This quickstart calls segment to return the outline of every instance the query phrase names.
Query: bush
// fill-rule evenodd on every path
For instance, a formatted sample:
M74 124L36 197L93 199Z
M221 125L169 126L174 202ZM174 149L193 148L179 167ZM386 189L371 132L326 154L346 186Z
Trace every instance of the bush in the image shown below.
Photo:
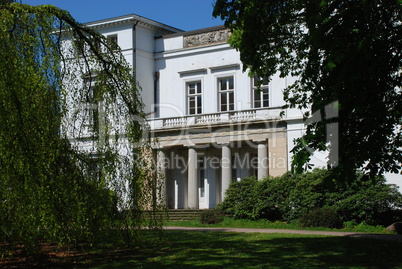
M342 227L342 223L340 218L339 217L337 212L334 208L330 207L325 207L321 208L317 208L310 211L302 214L300 217L299 221L299 225L302 227L315 227L336 228L340 228Z
M293 183L289 191L289 195L288 199L289 205L289 210L284 215L285 221L290 221L298 219L303 214L316 208L320 208L327 205L328 199L327 194L332 192L333 186L333 182L331 174L328 170L320 169L316 169L311 172L307 172L302 174L291 174L282 176L281 178L286 177L290 177L290 179Z
M249 178L245 178L240 181L231 183L226 193L224 201L218 205L217 209L221 210L226 214L236 219L258 219L258 214L256 214L256 207L258 194L256 188L258 183L257 178L251 177Z
M255 209L256 215L260 219L266 219L272 221L283 220L286 213L290 211L289 202L289 193L294 183L290 175L278 178L267 178L259 182L256 187L257 195L257 202L255 205Z
M280 177L274 178L270 177L260 181L254 178L246 178L239 182L232 183L226 193L225 200L218 207L226 214L236 219L266 219L272 221L276 220L290 222L296 220L318 208L333 208L342 222L352 221L356 223L364 222L373 225L388 225L402 218L402 195L395 186L387 185L383 177L370 178L358 173L353 180L340 180L333 171L324 169L316 169L302 174L295 174L287 173Z
M358 223L365 222L370 225L388 225L398 220L401 211L396 209L401 207L402 195L395 186L385 184L385 179L381 177L376 178L373 180L367 180L364 176L360 176L348 188L334 205L345 221L353 220Z
M289 211L289 201L288 203L289 192L294 183L289 175L289 177L273 178L270 177L260 181L253 177L249 178L245 178L241 181L232 183L226 193L225 200L217 206L226 214L236 219L248 219L252 220L265 219L272 221L278 220L282 220L284 213Z
M200 223L203 224L216 224L222 222L224 218L224 216L221 212L220 210L205 210L207 211L203 211L200 216Z

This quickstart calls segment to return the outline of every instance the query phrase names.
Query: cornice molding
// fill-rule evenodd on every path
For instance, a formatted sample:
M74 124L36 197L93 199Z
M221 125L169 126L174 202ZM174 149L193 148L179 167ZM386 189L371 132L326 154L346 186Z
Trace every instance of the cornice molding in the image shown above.
M190 70L180 71L178 72L180 76L183 76L191 74L200 73L207 73L207 69L205 68L199 68L201 69L196 69Z
M85 23L84 25L94 29L99 29L107 27L125 24L140 24L148 28L156 30L160 36L162 34L167 34L178 33L183 32L183 30L155 21L139 16L135 14L128 15L122 16L106 19Z

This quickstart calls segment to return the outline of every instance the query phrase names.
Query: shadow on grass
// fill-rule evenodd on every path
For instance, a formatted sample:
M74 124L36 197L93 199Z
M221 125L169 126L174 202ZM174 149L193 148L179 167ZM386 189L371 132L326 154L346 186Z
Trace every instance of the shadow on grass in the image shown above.
M111 250L107 251L101 250L93 252L79 253L75 256L58 258L53 257L52 261L37 266L59 268L65 267L72 268L204 268L351 268L402 268L401 254L402 250L402 244L398 242L390 242L365 238L333 237L280 234L259 234L255 233L249 234L210 232L166 231L166 241L155 244L142 244L130 249Z
M402 268L402 261L400 257L402 250L402 243L391 242L362 238L332 237L278 234L240 234L234 233L200 232L169 231L166 245L162 246L157 253L148 252L148 257L140 261L132 259L113 263L109 265L131 268L135 266L139 268L201 268L205 267L212 268L330 268L339 267L348 268L352 267L361 268Z

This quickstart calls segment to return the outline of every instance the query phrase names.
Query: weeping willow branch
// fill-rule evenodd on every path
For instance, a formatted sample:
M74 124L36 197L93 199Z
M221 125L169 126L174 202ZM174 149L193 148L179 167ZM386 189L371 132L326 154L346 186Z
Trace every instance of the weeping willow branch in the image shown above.
M68 12L49 5L35 7L17 3L6 3L2 1L0 5L0 56L2 60L0 67L0 194L0 241L23 243L28 251L37 252L40 240L44 239L59 243L99 242L105 238L113 239L117 243L127 243L138 238L138 229L149 224L154 227L161 227L159 222L145 223L141 211L158 208L159 199L155 193L156 168L152 161L152 147L145 122L139 86L132 74L132 70L122 54L103 36L75 21ZM87 116L93 115L95 131L89 133ZM147 166L135 161L149 158ZM106 231L108 236L102 237Z

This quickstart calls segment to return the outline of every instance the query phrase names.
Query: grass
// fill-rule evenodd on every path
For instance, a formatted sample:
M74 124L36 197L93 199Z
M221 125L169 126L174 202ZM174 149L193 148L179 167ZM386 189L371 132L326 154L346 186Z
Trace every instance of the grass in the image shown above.
M144 242L126 249L116 249L98 248L94 250L77 250L69 249L58 256L56 249L48 253L48 259L36 264L13 264L15 268L27 268L33 265L38 267L55 268L168 268L304 268L402 268L402 261L399 256L402 251L402 243L390 242L364 238L334 237L305 235L277 234L204 232L166 231L165 240L158 243L148 244ZM148 239L155 239L147 234Z
M165 266L171 268L202 267L231 268L313 268L346 267L351 268L378 267L385 268L398 267L402 268L402 262L400 258L402 244L391 244L387 242L349 238L339 238L320 236L313 236L281 234L250 234L193 232L189 233L176 232L168 234L172 246L166 248L164 254L150 259L145 263L141 263L142 268L155 268Z
M165 231L162 240L158 239L158 234L151 231L143 231L143 239L140 244L135 244L129 247L114 247L107 245L93 247L87 246L73 247L44 244L42 254L35 259L26 256L20 246L5 246L13 256L0 258L0 268L29 268L33 267L46 268L195 268L199 267L216 268L402 268L402 260L399 255L402 251L402 243L365 238L337 237L318 235L239 233L180 231ZM193 221L169 222L165 225L203 227L265 228L292 229L300 229L297 225L278 222L237 220L226 218L222 223L213 225L201 225L198 220ZM384 227L374 227L362 224L350 231L361 231L382 232Z
M225 218L222 223L214 224L201 224L199 220L177 221L166 221L164 225L167 226L194 227L210 227L243 228L256 228L279 229L311 230L332 231L356 232L377 233L385 233L386 228L382 226L371 226L364 223L341 229L317 228L302 228L297 225L297 223L273 222L265 220L251 221L253 220L238 220L230 218Z

